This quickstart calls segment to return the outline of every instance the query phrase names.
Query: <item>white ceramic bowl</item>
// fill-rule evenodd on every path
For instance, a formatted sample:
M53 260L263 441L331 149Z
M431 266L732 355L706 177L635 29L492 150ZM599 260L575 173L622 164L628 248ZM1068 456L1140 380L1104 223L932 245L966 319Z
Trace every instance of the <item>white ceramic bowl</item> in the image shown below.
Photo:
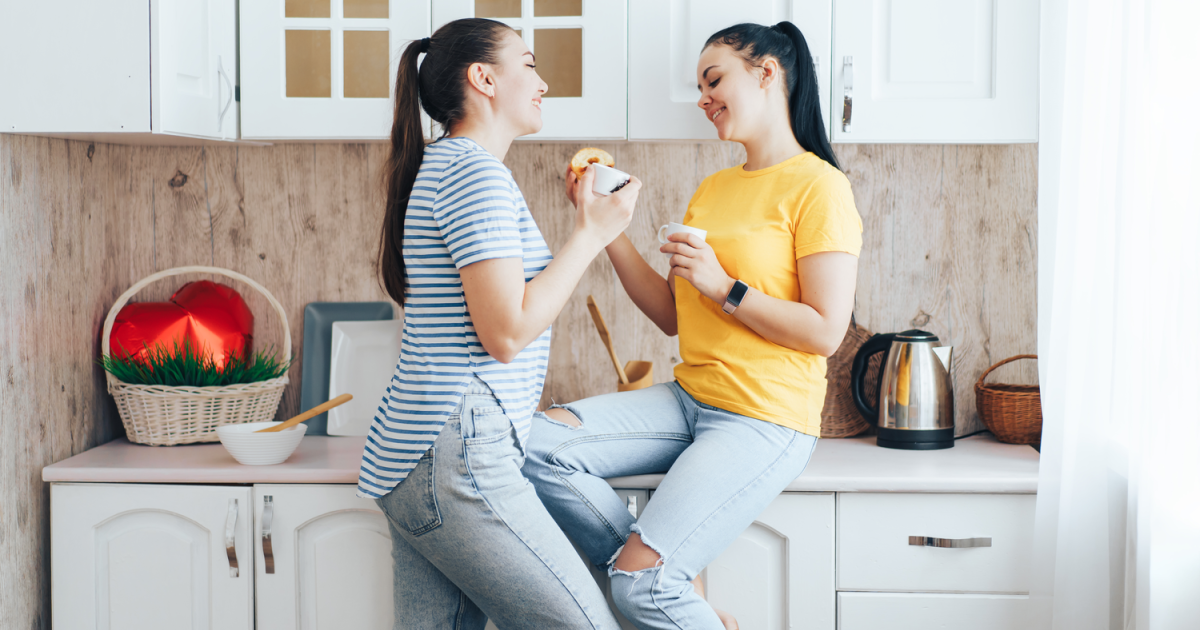
M284 431L268 433L254 433L259 430L282 424L273 421L252 423L223 425L216 429L219 439L228 452L242 465L269 465L281 463L288 459L300 443L308 427L302 423Z

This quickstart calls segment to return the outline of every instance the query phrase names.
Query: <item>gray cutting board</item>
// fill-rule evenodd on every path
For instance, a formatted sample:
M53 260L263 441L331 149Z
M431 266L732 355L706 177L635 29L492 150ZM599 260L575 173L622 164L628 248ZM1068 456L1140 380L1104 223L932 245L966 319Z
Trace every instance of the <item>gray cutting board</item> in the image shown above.
M394 318L394 308L390 302L312 302L305 307L301 367L301 413L328 400L331 363L332 325L334 321L362 321L389 320ZM305 422L308 427L306 435L327 435L327 414L323 413Z

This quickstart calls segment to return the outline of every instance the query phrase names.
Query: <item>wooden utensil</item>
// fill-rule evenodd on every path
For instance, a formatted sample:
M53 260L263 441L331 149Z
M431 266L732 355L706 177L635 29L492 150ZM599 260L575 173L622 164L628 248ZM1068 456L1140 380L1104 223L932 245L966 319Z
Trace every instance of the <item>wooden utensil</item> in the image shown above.
M293 426L352 400L352 394L346 393L310 409L287 420L278 425L255 431L255 433L268 432L280 432Z
M629 380L621 364L618 359L607 328L603 318L598 309L593 296L589 295L587 299L587 304L593 320L603 342L617 371L619 378L621 384L628 384Z

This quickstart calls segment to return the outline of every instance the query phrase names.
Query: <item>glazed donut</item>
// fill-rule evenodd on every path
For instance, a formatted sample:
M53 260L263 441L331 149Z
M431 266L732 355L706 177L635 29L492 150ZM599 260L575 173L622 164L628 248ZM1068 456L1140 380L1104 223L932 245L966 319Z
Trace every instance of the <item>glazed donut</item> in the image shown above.
M571 160L570 167L577 177L582 177L585 170L590 163L598 163L605 166L614 167L615 163L611 155L602 149L589 147L582 149L575 154Z

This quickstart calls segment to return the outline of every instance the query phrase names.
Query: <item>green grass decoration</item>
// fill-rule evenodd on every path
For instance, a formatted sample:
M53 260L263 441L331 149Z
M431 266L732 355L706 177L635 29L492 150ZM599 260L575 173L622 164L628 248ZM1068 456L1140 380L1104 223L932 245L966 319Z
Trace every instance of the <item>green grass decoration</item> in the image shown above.
M129 384L144 385L209 387L261 382L282 376L289 368L290 362L280 360L273 348L256 353L250 362L240 353L227 354L223 366L217 365L211 353L205 352L203 348L197 348L185 339L182 345L176 339L173 349L160 343L151 348L143 344L146 350L145 359L138 359L122 349L124 357L103 357L98 361L105 370L121 381Z

